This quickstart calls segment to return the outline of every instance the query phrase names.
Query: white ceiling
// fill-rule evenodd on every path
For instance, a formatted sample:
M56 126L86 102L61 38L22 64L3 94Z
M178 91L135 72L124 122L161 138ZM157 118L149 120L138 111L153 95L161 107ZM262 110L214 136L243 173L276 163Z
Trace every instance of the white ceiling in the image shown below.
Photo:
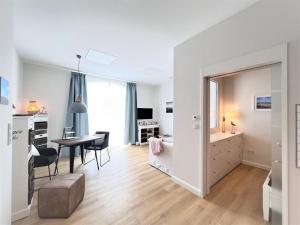
M110 77L116 79L155 84L165 82L173 76L173 47L194 35L246 8L259 0L75 0L15 0L15 37L16 47L21 57L26 61L74 69L74 71L77 67L76 53L82 55L81 71L91 74ZM94 49L118 57L111 65L103 65L86 61L85 57L89 49Z

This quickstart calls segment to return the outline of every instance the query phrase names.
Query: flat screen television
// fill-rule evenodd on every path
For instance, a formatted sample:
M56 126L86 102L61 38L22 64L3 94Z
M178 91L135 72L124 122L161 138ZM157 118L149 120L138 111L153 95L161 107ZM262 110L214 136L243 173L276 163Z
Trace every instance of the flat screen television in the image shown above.
M138 108L138 118L139 120L148 119L152 119L153 117L153 109L151 108Z

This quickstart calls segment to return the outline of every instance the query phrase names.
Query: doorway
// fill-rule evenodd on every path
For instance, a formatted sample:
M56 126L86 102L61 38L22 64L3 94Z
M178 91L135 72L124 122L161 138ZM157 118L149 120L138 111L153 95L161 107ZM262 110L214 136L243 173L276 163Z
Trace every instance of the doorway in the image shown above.
M215 65L203 69L202 73L203 79L201 85L202 92L201 95L202 97L201 110L203 114L203 119L201 137L203 141L203 148L204 150L202 155L203 163L202 173L203 189L203 196L209 193L211 183L221 178L219 177L213 179L216 179L212 181L209 173L209 168L210 164L208 160L210 153L207 149L209 148L211 128L216 128L210 126L210 104L208 100L210 97L206 93L210 92L211 85L210 81L222 76L227 76L244 71L261 68L266 66L277 65L277 76L274 72L271 81L271 88L272 110L270 111L271 117L271 150L272 154L271 163L271 167L272 173L271 177L272 181L270 198L272 202L271 215L272 224L288 224L287 211L287 201L287 141L287 106L286 102L287 96L287 67L286 63L287 59L287 45L282 45L264 51L237 58L228 62ZM221 124L220 118L216 118L219 120L219 124ZM214 107L216 111L221 110ZM236 163L239 161L237 160L232 163ZM260 96L264 97L268 96Z

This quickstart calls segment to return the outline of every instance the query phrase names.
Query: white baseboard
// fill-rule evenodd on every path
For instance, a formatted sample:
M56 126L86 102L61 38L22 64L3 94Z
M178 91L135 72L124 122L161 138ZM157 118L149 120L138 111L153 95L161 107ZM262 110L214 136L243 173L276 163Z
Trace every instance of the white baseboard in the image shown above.
M202 194L201 190L191 185L185 181L173 175L171 176L173 181L183 187L196 195L200 197L203 197Z
M12 222L16 221L29 216L30 215L30 211L31 205L30 205L26 208L12 213Z
M270 166L265 165L249 161L245 160L242 160L242 164L243 164L259 168L265 170L269 171L271 168Z

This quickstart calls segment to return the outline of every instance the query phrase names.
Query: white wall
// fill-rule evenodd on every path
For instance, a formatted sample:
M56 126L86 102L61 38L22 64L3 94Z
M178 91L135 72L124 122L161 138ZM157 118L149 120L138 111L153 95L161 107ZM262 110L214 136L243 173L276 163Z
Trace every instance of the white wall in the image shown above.
M174 131L173 174L187 183L201 191L201 162L200 153L201 149L200 136L200 130L196 130L192 129L191 119L193 114L200 114L200 70L203 66L220 62L249 53L269 48L283 42L289 42L288 65L289 75L288 101L289 113L289 199L289 224L294 225L299 224L300 219L300 215L298 211L300 207L300 196L298 193L300 189L300 170L295 168L295 118L294 111L295 103L299 102L300 90L299 86L300 82L300 16L299 12L300 6L300 1L296 0L261 0L246 10L205 31L176 47L174 53Z
M11 104L7 105L0 105L0 173L0 225L11 225L11 199L12 165L12 150L11 145L8 145L7 140L7 136L8 123L12 123L12 109ZM13 75L13 53L14 51L13 46L12 13L12 1L6 0L0 2L0 75L9 81L11 90L9 98L10 102L12 101L14 94L12 91Z
M66 117L69 88L71 73L65 70L44 66L25 63L23 67L23 112L26 112L26 105L29 100L37 100L40 106L45 106L49 116L49 140L61 137ZM156 86L143 84L137 84L137 101L138 107L147 108L153 108L156 113L156 101L155 96L156 90ZM158 118L154 112L154 119Z
M157 109L156 94L156 86L152 85L141 84L137 84L137 107L140 108L153 108L153 120L157 120L158 117L156 107Z
M46 109L49 115L49 127L48 131L49 133L49 140L61 137L65 123L67 108L70 81L71 73L67 71L36 65L25 63L23 67L23 80L23 100L24 104L23 111L26 111L26 106L29 100L36 100L40 106L45 106Z
M167 82L156 87L156 97L157 105L156 109L157 111L156 116L157 114L157 119L160 125L160 133L162 134L166 134L173 135L173 113L166 113L166 102L173 102L173 80L171 80Z
M271 111L254 111L254 95L264 95L266 94L271 95L271 67L264 67L264 68L249 70L233 76L222 78L222 90L221 95L223 106L222 116L226 116L226 112L232 112L233 116L233 120L237 125L237 130L243 132L243 160L260 165L266 168L271 167L271 161L272 157L271 152L272 148L271 129ZM226 126L228 132L231 128L230 122L227 117Z
M137 104L138 108L153 108L153 120L158 121L160 128L160 134L169 134L173 135L173 114L166 113L166 101L173 101L173 80L171 80L158 86L142 84L137 84Z
M13 73L13 78L12 89L13 93L15 93L12 97L12 104L16 105L14 106L17 108L13 110L13 113L17 113L22 112L24 106L23 105L23 63L19 56L18 55L18 54L15 49L13 55L14 58Z

